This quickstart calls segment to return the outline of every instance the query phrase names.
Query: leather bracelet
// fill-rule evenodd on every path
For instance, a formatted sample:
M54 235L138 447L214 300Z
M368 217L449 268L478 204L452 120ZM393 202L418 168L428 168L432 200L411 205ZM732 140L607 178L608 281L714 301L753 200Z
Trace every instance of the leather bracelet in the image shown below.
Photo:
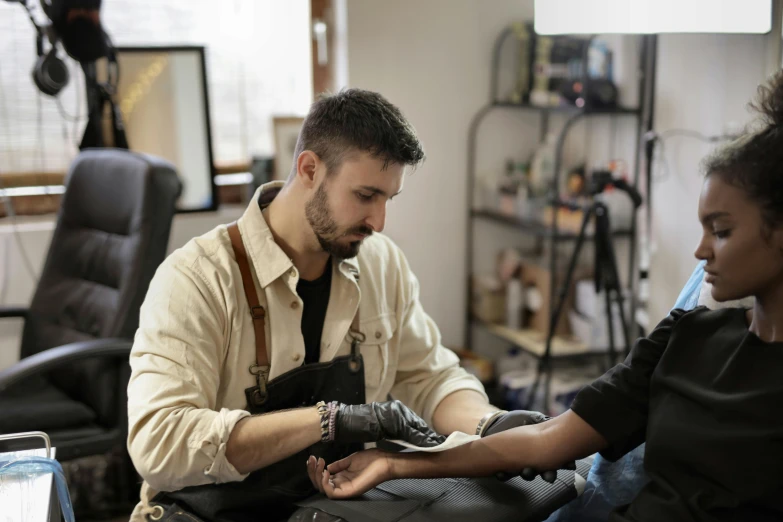
M316 404L317 411L320 416L321 440L323 442L330 442L329 433L329 429L330 409L324 401L321 401Z
M477 426L475 434L483 437L487 427L498 417L509 412L505 410L497 410L499 411L490 412L484 415L479 422Z

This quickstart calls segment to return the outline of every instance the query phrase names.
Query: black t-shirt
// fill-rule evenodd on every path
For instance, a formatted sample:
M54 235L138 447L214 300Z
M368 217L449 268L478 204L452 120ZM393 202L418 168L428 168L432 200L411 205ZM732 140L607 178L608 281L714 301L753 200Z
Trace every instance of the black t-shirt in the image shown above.
M330 258L323 274L318 279L311 281L300 279L297 285L297 292L303 301L301 328L305 344L305 364L316 363L320 358L320 347L325 317L330 296L332 273L332 266Z
M783 519L783 343L765 343L748 330L745 309L710 310L698 308L689 312L674 310L647 338L639 340L626 360L580 392L571 407L574 411L607 439L611 445L601 454L614 461L646 440L644 466L651 479L630 505L622 507L610 516L610 521L736 521L759 522Z

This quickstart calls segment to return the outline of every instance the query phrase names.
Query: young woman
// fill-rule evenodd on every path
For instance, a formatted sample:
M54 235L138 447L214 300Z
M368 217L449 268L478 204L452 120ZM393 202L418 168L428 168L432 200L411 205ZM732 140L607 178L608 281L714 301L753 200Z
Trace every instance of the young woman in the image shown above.
M704 234L694 255L705 262L706 280L712 284L712 296L720 302L755 295L754 308L675 310L646 338L639 339L627 359L580 392L569 411L545 423L509 430L439 454L389 454L374 450L357 453L326 468L310 470L311 478L332 499L356 496L384 481L397 478L473 477L530 467L548 470L598 451L615 460L646 440L645 468L651 480L632 502L611 514L610 521L783 521L783 345L783 73L778 73L766 87L760 87L756 109L762 114L762 125L709 157L698 211Z

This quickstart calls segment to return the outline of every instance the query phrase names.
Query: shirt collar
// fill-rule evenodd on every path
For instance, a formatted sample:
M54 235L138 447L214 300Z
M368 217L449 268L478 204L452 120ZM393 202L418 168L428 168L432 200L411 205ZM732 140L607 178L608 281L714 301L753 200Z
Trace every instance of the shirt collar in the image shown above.
M238 223L245 247L252 263L260 285L263 289L294 266L291 260L276 242L259 206L259 200L263 202L266 207L283 187L285 181L272 181L259 187ZM356 257L340 261L338 268L340 273L352 280L358 280L359 270L359 263Z

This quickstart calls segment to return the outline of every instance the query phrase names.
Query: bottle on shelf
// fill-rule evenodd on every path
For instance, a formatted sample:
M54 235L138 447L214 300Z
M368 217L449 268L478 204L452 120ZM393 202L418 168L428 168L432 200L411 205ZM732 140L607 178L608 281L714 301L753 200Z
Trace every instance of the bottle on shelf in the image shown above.
M533 197L542 197L546 195L555 176L555 166L557 137L555 133L548 132L543 142L537 148L533 154L530 164L529 177L530 190Z

